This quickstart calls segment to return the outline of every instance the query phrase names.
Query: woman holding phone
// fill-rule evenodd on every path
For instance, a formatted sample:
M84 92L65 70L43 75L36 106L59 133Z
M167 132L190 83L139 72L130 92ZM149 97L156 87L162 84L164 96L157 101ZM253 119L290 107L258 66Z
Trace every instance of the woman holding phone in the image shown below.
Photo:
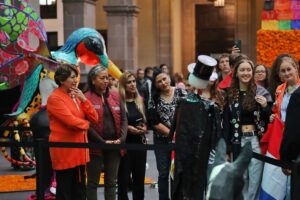
M119 85L119 89L121 100L125 103L125 108L128 120L128 130L127 134L126 143L131 144L146 144L146 139L145 135L147 131L145 112L143 100L139 94L136 85L136 79L134 75L129 72L125 72L121 77ZM144 183L146 163L146 151L134 150L128 150L125 156L121 158L118 177L118 200L128 200L128 195L127 195L130 176L132 174L132 199L137 200L144 200Z

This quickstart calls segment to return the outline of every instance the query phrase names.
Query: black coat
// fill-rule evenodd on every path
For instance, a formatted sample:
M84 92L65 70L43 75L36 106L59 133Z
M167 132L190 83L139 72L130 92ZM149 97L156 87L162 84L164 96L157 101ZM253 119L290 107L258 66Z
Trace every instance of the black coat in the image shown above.
M243 108L240 96L238 100L231 103L226 103L224 111L223 116L223 122L224 126L223 130L223 134L226 140L228 149L228 153L233 153L233 160L235 160L240 152L241 148L241 139L242 135L241 124L241 118L240 113L242 113ZM252 112L254 124L257 131L260 136L265 133L271 112L272 99L268 91L261 86L257 86L256 94L263 96L267 99L268 104L266 108L262 108L257 102L256 108Z
M292 161L297 159L298 165L294 165L294 167L291 180L291 191L292 199L300 199L300 193L299 189L300 185L300 168L299 164L300 144L300 131L299 127L300 109L300 87L291 95L287 109L286 115L285 128L281 145L280 152L280 156L281 160L288 161Z
M175 119L176 133L176 142L175 163L174 184L172 198L174 200L179 200L188 199L192 200L196 199L199 200L203 199L203 195L207 184L207 170L209 154L211 150L215 147L217 141L221 136L221 123L219 110L214 103L202 99L198 96L197 102L191 100L190 96L196 94L192 94L186 99L181 102L177 110Z
M284 134L283 135L283 139L281 144L280 153L281 160L290 161L295 160L299 154L300 152L300 130L299 126L300 110L300 87L291 95L290 100L287 109L286 117Z

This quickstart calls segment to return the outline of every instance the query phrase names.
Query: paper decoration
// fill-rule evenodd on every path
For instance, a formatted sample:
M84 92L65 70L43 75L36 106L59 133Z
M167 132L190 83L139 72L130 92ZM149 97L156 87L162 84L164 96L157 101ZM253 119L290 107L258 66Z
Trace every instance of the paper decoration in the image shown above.
M279 20L278 24L279 30L291 30L291 20Z
M291 3L291 9L294 10L299 10L300 12L300 1L298 0L292 0Z
M289 10L291 7L291 1L289 0L275 0L274 9L277 10Z
M278 10L277 15L277 19L280 20L292 20L294 16L294 14L293 10L289 10L291 9L287 10Z
M277 18L277 11L276 10L272 10L270 11L262 11L262 20L276 20Z
M300 20L292 20L291 25L291 29L296 30L300 30Z
M263 20L262 23L262 29L265 30L278 30L278 21L276 20Z
M294 10L294 13L293 20L299 20L300 18L300 10Z

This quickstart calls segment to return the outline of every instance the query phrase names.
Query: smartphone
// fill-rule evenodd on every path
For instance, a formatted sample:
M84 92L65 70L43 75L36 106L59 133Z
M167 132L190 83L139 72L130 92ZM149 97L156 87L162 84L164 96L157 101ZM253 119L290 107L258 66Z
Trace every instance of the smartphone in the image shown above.
M239 47L240 53L241 51L241 40L237 39L235 40L234 41L234 47L235 45L238 49Z
M136 126L142 126L143 124L143 118L138 118L137 120L136 118L135 125Z

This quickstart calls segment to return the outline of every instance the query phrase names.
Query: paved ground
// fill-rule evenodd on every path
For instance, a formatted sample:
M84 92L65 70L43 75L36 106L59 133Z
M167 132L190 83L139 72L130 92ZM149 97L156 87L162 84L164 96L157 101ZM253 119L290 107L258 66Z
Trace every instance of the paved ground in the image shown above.
M157 178L157 174L155 158L153 151L148 151L147 158L148 168L146 171L146 177L153 178L156 182ZM10 166L10 163L4 159L2 155L0 155L0 175L9 174L32 174L35 172L34 170L25 172L13 170ZM28 192L20 192L4 193L0 193L0 199L3 200L23 200L27 199L28 196L34 192L35 191L30 191ZM149 185L145 185L145 200L153 200L158 199L158 190L157 188L153 188ZM102 186L98 190L98 199L104 199L104 195ZM151 144L153 140L152 139L152 134L147 135L149 142L147 143ZM132 199L131 194L130 192L129 197L131 199Z

